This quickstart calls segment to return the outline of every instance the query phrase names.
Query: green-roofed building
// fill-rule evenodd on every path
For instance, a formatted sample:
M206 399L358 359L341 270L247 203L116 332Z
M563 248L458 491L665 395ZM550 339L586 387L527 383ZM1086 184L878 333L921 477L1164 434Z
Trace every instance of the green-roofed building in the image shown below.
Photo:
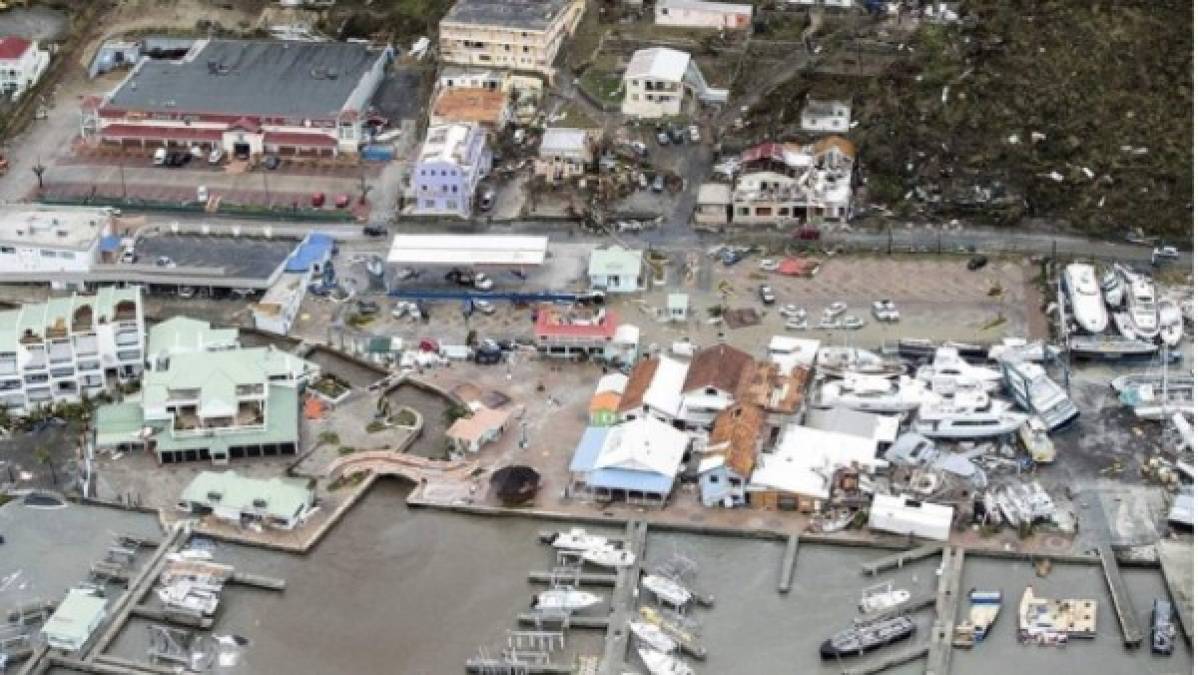
M106 601L88 590L75 588L70 591L41 629L42 636L50 647L70 652L77 651L85 645L106 615Z
M77 402L84 396L95 396L114 384L137 378L142 372L144 361L144 319L139 288L103 287L93 295L74 295L54 298L0 313L0 406L18 414L58 402Z
M148 331L146 354L147 365L150 370L160 370L165 368L171 356L183 353L226 350L239 348L238 332L237 328L213 328L209 322L185 317L175 317L152 326Z
M298 451L299 391L319 370L316 365L272 347L213 351L178 352L162 360L161 369L145 372L139 400L101 407L96 414L95 447L122 450L146 447L163 463L210 460L221 464L235 458L293 455Z
M609 247L594 249L591 253L588 266L588 274L592 289L615 293L630 293L646 289L647 265L644 259L643 250L629 249L614 245Z
M217 472L205 471L195 477L183 492L177 505L179 509L195 515L210 515L239 524L256 523L282 529L292 529L303 520L314 505L314 491L309 480L277 477L266 479L243 477L232 471Z

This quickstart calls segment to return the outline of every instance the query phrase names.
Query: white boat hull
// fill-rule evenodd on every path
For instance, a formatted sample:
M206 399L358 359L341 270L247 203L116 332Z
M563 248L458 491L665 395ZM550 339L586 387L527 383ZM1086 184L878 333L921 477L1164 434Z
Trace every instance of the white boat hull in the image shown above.
M1015 433L1026 420L1026 415L1011 413L1000 413L995 415L989 414L980 414L974 415L966 414L938 419L921 419L914 423L913 430L929 438L938 439L971 439L990 438Z

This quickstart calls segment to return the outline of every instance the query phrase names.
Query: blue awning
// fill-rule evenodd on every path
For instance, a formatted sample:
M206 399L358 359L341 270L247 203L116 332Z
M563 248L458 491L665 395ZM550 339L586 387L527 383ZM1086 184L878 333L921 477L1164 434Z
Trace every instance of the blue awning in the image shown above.
M285 268L287 272L304 272L310 270L313 265L323 262L331 257L334 240L330 235L317 232L311 232L291 255Z
M633 491L668 495L672 488L673 482L673 477L651 472L612 468L593 471L588 476L586 482L589 488L601 488L609 490Z
M121 239L118 235L106 235L101 238L99 246L102 253L110 253L118 251L120 249Z

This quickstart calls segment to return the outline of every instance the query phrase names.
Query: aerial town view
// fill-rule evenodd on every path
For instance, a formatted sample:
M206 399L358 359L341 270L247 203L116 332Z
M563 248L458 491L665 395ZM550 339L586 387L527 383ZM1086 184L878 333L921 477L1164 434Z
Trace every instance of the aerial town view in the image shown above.
M1194 3L1181 0L729 0L0 0L0 674L435 675L835 675L1184 674L1194 672Z

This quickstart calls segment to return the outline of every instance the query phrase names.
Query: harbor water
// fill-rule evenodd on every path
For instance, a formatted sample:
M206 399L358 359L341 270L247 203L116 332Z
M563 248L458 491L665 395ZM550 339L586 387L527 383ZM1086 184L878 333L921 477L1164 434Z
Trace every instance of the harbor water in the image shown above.
M251 642L236 662L216 672L246 674L368 673L403 674L461 673L466 659L488 644L494 654L538 587L525 580L529 571L551 568L551 549L537 542L537 532L566 526L532 519L472 516L405 507L406 484L383 479L309 556L295 556L221 544L216 557L252 572L287 578L287 591L280 593L233 587L226 592L215 632L246 636ZM699 673L832 673L928 638L932 610L919 611L913 640L841 663L820 660L817 648L831 633L851 623L863 586L887 580L917 596L935 588L939 555L871 578L861 574L860 563L885 554L871 549L804 545L799 550L793 588L787 595L776 591L785 542L650 531L646 557L648 566L679 555L696 563L696 588L715 597L714 607L691 609L709 658L694 665ZM1151 656L1146 643L1136 652L1125 652L1099 566L1057 565L1046 578L1038 578L1029 563L967 558L961 594L973 587L1002 589L1006 602L992 635L975 650L954 652L952 672L973 675L1049 672L1066 667L1088 675L1136 673L1189 673L1193 667L1192 653L1181 638L1173 657ZM1015 636L1017 600L1028 582L1043 596L1094 598L1099 601L1099 637L1054 648L1018 645ZM1146 632L1151 599L1165 593L1157 570L1125 570ZM572 662L574 654L598 654L602 640L600 631L573 630L558 661ZM147 643L145 625L132 621L111 651L129 658L143 659ZM902 675L923 672L921 660L885 671Z

